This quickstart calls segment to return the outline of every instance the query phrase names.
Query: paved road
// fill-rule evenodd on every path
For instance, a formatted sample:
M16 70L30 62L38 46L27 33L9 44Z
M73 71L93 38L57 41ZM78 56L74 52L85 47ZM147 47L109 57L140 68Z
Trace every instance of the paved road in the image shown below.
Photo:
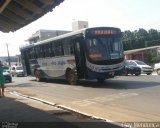
M47 100L53 102L57 104L64 105L73 109L92 115L106 119L111 120L118 122L131 121L160 121L160 109L159 111L160 105L160 80L159 76L153 75L149 76L145 75L139 76L127 76L117 77L113 79L106 80L104 84L99 84L95 81L80 81L77 86L66 85L65 81L59 80L50 81L46 82L36 82L34 77L23 77L13 78L13 83L7 85L9 90L15 90L23 94Z
M52 105L48 103L47 105L45 101L41 102L27 97L20 96L16 93L14 92L6 91L5 93L5 97L1 97L0 100L0 128L29 128L27 127L36 128L104 128L108 127L117 128L121 128L122 125L120 126L107 122L105 122L101 120L97 120L81 114L73 112L70 111L56 106L57 105L52 104Z

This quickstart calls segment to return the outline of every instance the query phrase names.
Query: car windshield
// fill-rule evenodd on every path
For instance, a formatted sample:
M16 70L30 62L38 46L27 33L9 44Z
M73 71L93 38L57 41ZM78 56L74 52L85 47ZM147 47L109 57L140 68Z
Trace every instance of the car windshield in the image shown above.
M128 66L136 66L136 64L132 62L126 61L125 60L125 65Z
M122 45L121 40L120 38L91 38L86 40L87 44L88 54L90 59L97 61L102 60L117 59L121 57L123 55L121 55L123 51L122 49Z
M144 62L140 61L134 61L139 65L146 65Z
M21 67L16 67L16 70L23 70L23 68Z

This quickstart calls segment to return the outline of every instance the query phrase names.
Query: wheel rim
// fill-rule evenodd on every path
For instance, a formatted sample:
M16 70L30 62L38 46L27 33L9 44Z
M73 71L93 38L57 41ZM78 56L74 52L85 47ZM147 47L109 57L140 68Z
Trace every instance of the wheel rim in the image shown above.
M67 81L70 82L68 83L72 85L76 84L76 80L77 81L75 73L71 70L71 72L70 70L67 74Z
M39 81L40 79L40 74L37 70L35 73L36 80Z

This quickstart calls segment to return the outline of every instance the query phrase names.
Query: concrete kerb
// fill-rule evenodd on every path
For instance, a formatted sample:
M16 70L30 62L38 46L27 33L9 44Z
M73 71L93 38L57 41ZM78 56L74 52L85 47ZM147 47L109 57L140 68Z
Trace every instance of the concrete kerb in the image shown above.
M118 126L122 126L122 124L120 123L118 123L108 119L96 116L82 112L71 108L63 105L59 105L55 103L47 101L48 100L45 100L34 97L26 95L24 95L15 91L12 91L7 89L8 92L13 95L28 99L39 102L49 105L55 107L68 111L73 113L77 113L83 116L89 117L89 118L101 121L107 122ZM128 127L128 125L123 125L123 127L126 126L124 127ZM131 127L130 125L129 127Z

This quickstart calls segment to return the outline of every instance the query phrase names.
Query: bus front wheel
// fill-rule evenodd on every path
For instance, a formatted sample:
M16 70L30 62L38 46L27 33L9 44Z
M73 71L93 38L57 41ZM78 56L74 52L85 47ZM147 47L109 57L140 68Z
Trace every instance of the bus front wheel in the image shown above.
M36 80L38 82L42 81L41 80L40 73L40 71L36 70L34 74L35 74Z
M69 84L72 85L76 85L77 83L77 77L76 73L72 70L68 70L70 71L67 71L66 76L66 78Z

